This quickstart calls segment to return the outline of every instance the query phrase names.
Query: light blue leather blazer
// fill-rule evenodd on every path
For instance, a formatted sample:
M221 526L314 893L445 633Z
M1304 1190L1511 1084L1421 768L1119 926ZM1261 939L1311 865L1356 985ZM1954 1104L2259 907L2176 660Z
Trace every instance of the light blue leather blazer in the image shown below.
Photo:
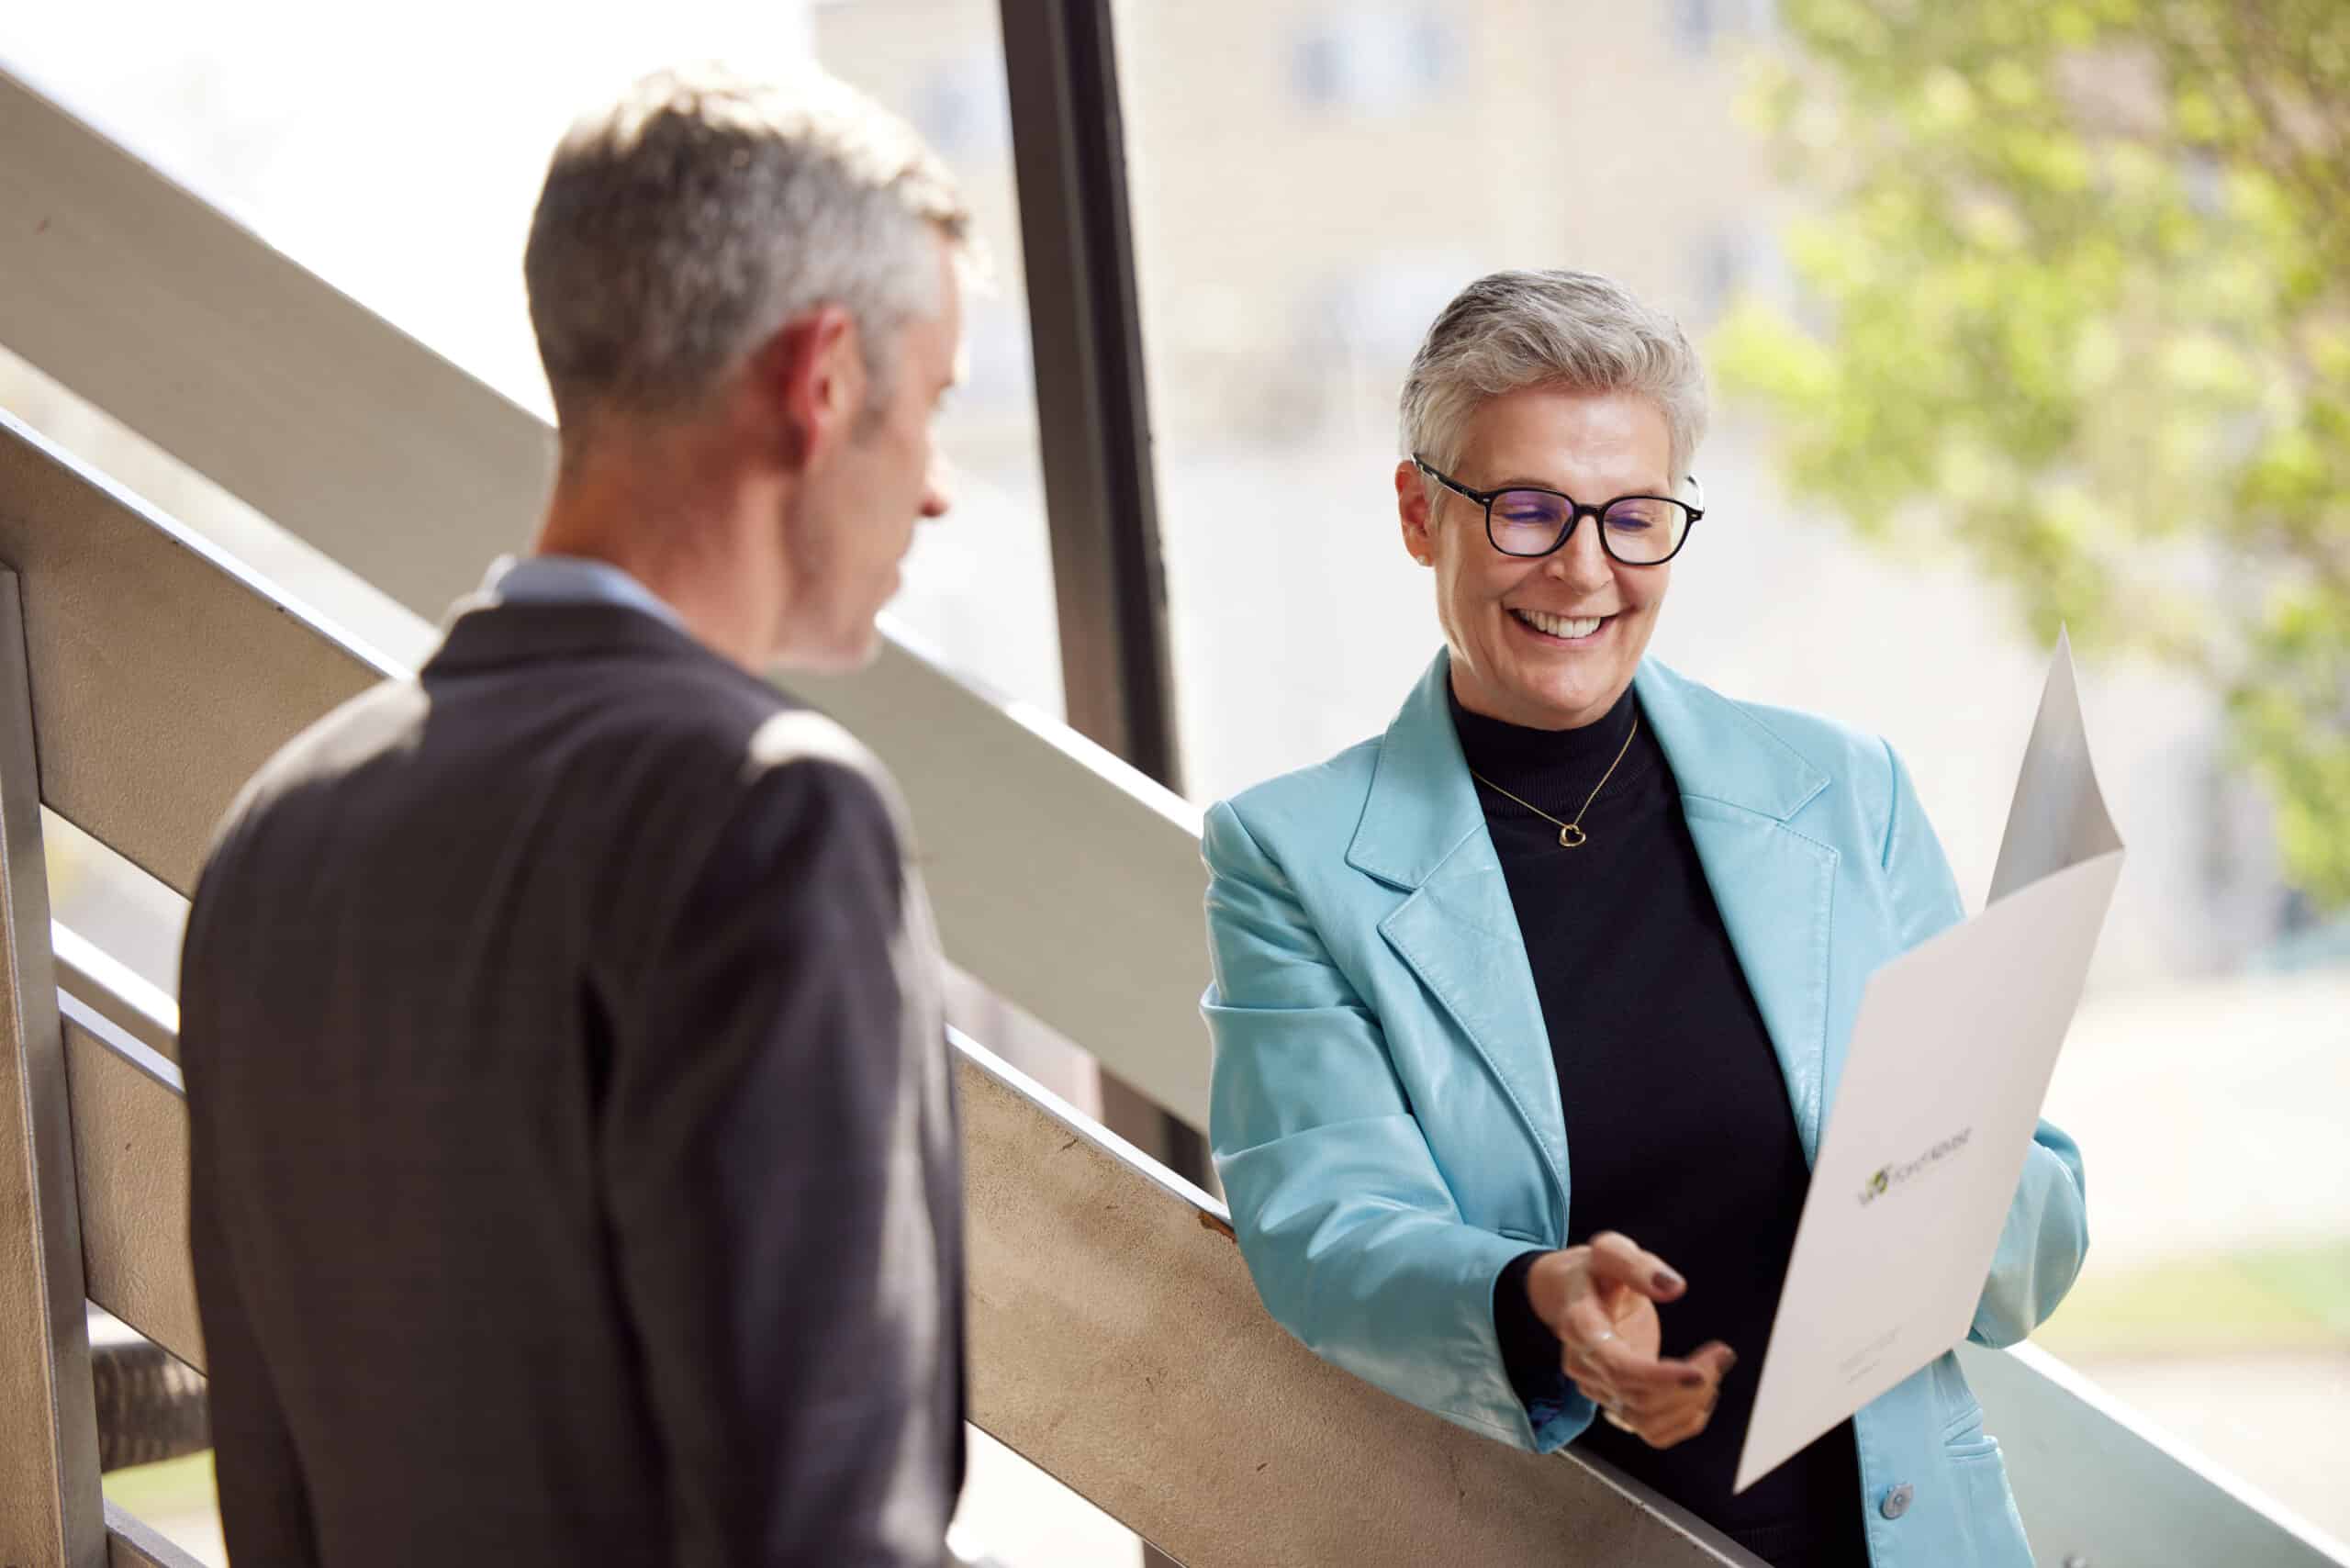
M1427 1410L1517 1447L1549 1451L1576 1439L1595 1413L1580 1395L1528 1411L1505 1372L1491 1307L1495 1275L1518 1252L1564 1244L1572 1193L1561 1093L1606 1092L1604 1084L1560 1083L1514 908L1447 710L1448 656L1439 655L1383 735L1211 808L1203 833L1214 980L1203 1004L1215 1045L1211 1142L1246 1261L1272 1316L1323 1358ZM1708 882L1776 1051L1807 1160L1816 1158L1864 980L1877 966L1963 918L1948 864L1901 765L1886 743L1811 716L1733 701L1650 660L1634 680L1639 700L1669 760ZM2018 1568L2031 1562L1999 1455L1953 1355L1946 1354L1860 1411L1855 1420L1867 1538L1874 1568ZM2071 1139L2041 1124L1969 1335L1994 1347L2020 1341L2053 1310L2077 1273L2087 1245L2082 1164ZM1740 1347L1757 1376L1761 1347Z

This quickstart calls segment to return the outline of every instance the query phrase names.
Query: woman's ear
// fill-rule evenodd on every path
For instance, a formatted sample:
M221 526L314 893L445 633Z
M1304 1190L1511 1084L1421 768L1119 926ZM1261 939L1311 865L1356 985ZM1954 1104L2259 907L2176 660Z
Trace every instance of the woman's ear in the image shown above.
M1398 462L1394 476L1400 525L1406 551L1422 566L1432 566L1436 546L1430 530L1433 520L1424 482L1417 465L1408 458Z

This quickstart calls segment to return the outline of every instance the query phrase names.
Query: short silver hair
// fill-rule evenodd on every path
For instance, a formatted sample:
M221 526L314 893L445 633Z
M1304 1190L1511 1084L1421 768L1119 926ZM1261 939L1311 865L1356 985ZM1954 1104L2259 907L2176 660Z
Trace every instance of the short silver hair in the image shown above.
M813 70L772 85L738 77L713 66L660 72L638 81L617 103L576 123L554 151L531 229L524 266L531 318L560 423L567 431L604 414L669 416L692 411L788 320L828 303L843 307L856 322L878 398L900 330L941 308L936 236L968 254L971 215L952 176L910 126L834 78Z
M1624 286L1601 274L1556 269L1495 272L1469 285L1438 313L1411 364L1400 398L1400 437L1404 454L1448 471L1459 460L1472 418L1492 398L1529 386L1558 386L1581 391L1637 393L1652 398L1665 418L1671 446L1670 485L1679 487L1706 432L1709 408L1704 368L1696 351L1673 317L1643 303ZM1436 482L1425 480L1433 500Z

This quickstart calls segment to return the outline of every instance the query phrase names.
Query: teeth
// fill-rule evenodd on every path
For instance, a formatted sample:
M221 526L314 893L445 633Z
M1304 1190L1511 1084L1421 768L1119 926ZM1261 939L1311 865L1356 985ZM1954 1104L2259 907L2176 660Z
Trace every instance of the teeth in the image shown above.
M1605 617L1566 618L1529 610L1520 610L1513 612L1534 628L1555 637L1578 640L1594 634L1603 623Z

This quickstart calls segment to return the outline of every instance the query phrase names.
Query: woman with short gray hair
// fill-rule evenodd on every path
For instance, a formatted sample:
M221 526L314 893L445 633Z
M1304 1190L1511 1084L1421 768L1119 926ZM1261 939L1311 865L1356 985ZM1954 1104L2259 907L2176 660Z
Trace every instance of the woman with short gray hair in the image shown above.
M1395 489L1404 549L1433 576L1444 645L1384 734L1211 808L1204 836L1214 981L1203 1003L1216 1047L1210 1137L1245 1257L1270 1313L1322 1357L1452 1422L1540 1451L1575 1441L1707 1521L1777 1568L2029 1568L1999 1454L1953 1355L1942 1356L1741 1495L1730 1484L1809 1175L1864 980L1873 969L1962 918L1953 877L1904 768L1886 743L1817 717L1732 700L1644 656L1678 558L1705 514L1691 467L1707 418L1702 364L1678 325L1604 276L1550 270L1496 274L1471 285L1438 316L1405 379ZM2063 1298L2087 1248L2080 1159L2072 1140L2042 1125L1970 1332L1993 1346L2021 1340Z

